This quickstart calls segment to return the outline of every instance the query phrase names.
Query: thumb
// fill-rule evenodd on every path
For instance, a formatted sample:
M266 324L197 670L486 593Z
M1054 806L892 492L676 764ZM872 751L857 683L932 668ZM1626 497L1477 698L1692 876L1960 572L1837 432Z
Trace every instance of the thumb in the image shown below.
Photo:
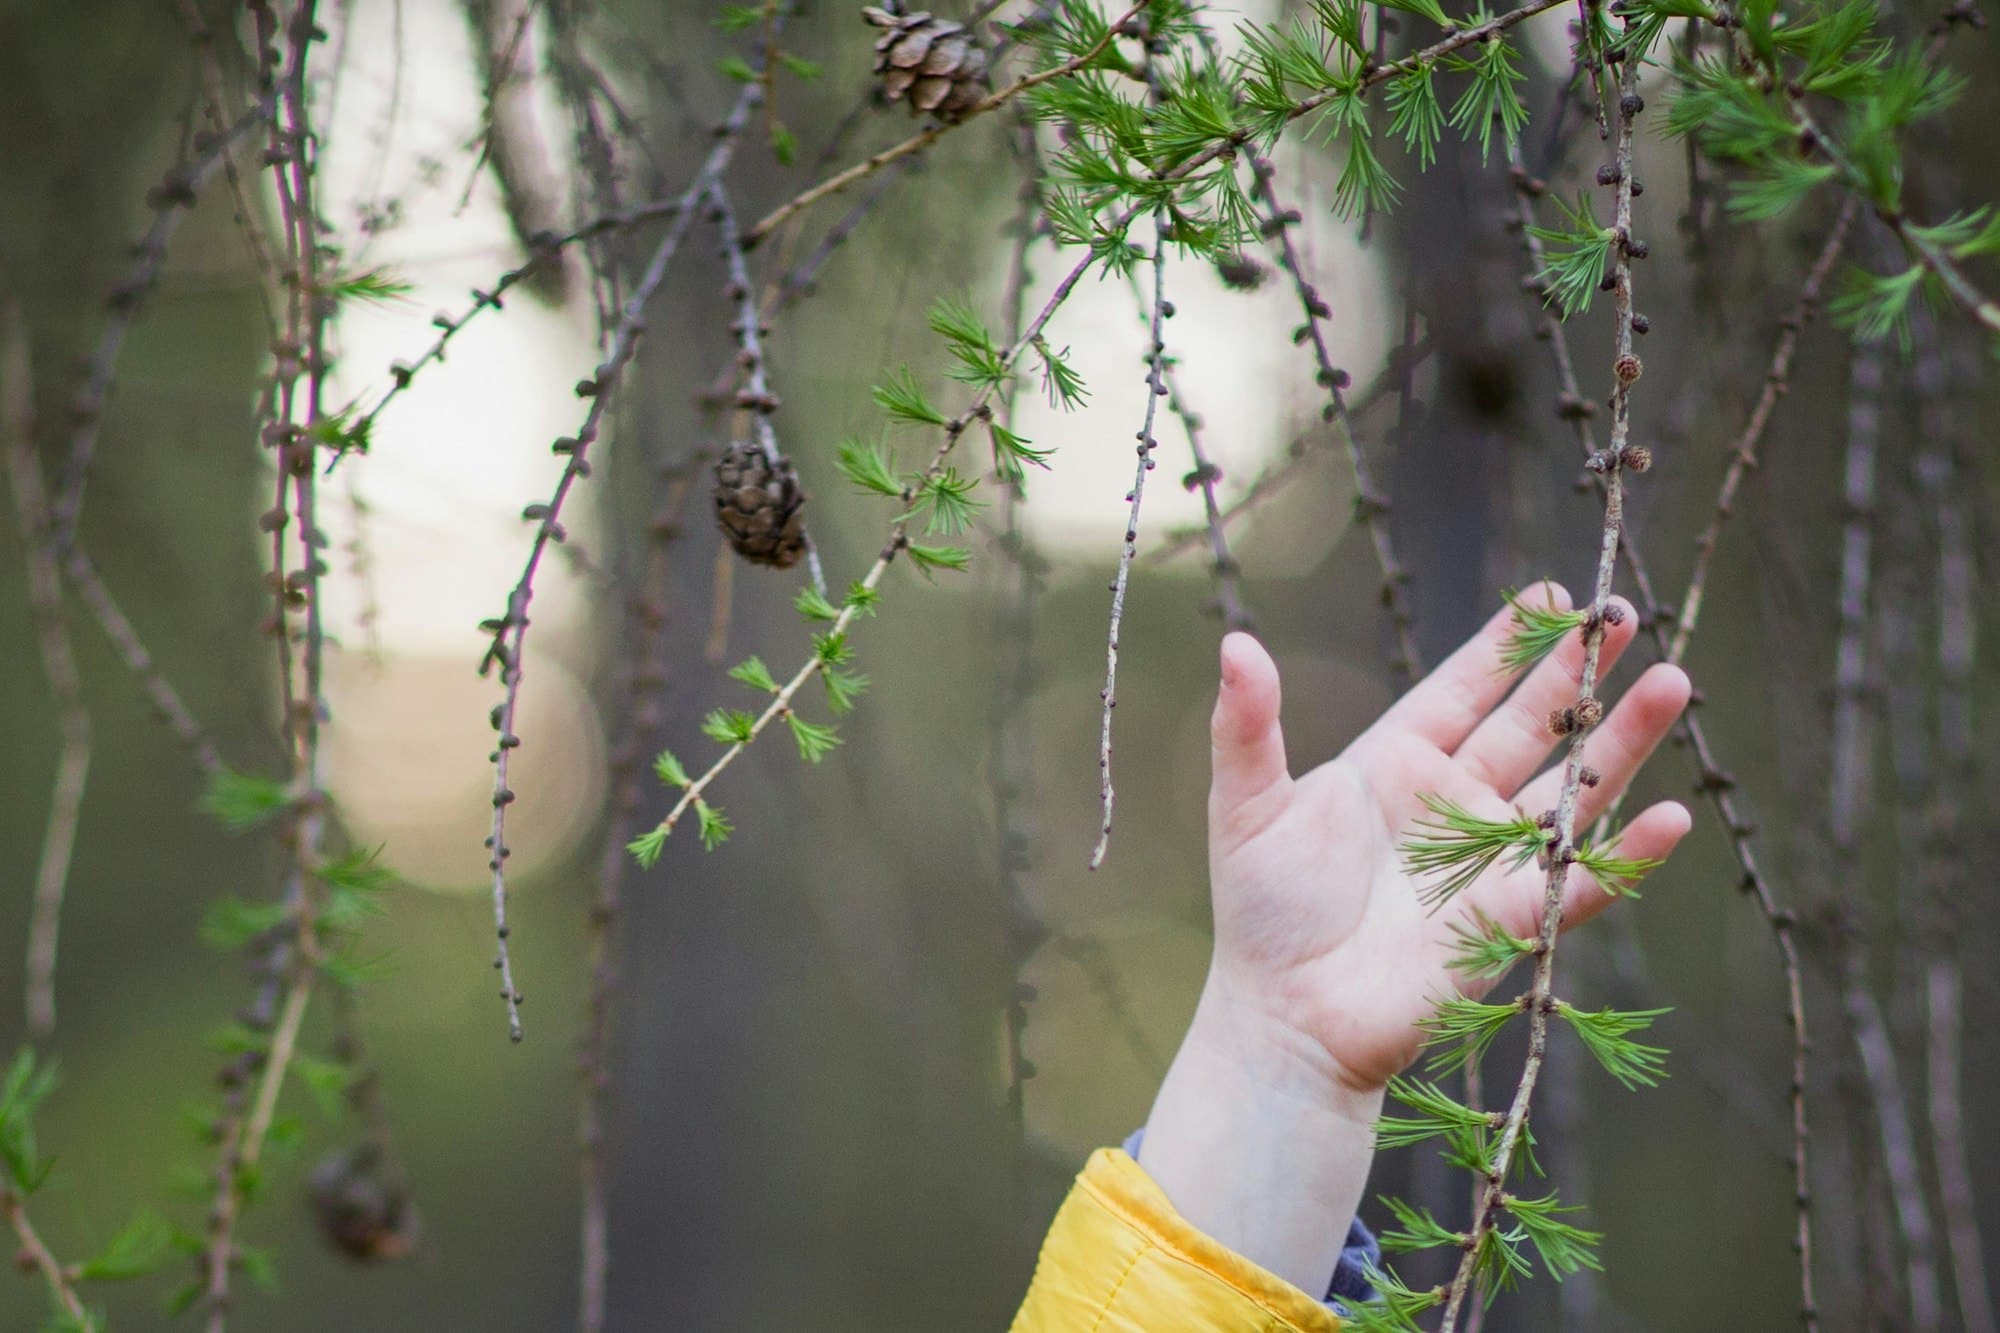
M1212 776L1210 803L1212 827L1235 821L1238 813L1270 792L1289 789L1291 783L1279 721L1280 683L1277 667L1261 644L1249 634L1238 632L1225 636L1220 649L1220 689L1211 722Z

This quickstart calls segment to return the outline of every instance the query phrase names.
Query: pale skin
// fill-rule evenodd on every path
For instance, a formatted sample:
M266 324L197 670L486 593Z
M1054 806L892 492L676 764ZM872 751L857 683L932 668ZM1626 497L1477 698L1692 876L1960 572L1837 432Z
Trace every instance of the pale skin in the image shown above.
M1562 779L1545 718L1574 700L1585 648L1577 633L1520 678L1499 669L1510 621L1504 610L1334 759L1294 778L1279 727L1279 671L1257 640L1239 632L1224 639L1212 735L1209 854L1216 945L1196 1014L1150 1113L1139 1160L1186 1220L1218 1241L1311 1294L1324 1294L1366 1183L1386 1082L1417 1059L1423 1034L1417 1026L1447 994L1483 995L1492 985L1452 970L1453 924L1469 925L1476 909L1521 938L1539 934L1546 876L1538 866L1493 870L1435 914L1425 908L1396 848L1424 811L1419 794L1433 792L1489 817L1554 808ZM1641 674L1586 740L1585 759L1602 781L1580 792L1577 827L1582 830L1619 796L1686 706L1691 686L1679 668L1659 663ZM1685 807L1664 801L1631 817L1616 850L1625 857L1665 859L1691 826ZM1563 929L1590 919L1612 901L1587 875L1569 875ZM1624 621L1606 630L1599 679L1634 637L1636 616L1616 598ZM1554 587L1523 593L1569 606L1567 593Z

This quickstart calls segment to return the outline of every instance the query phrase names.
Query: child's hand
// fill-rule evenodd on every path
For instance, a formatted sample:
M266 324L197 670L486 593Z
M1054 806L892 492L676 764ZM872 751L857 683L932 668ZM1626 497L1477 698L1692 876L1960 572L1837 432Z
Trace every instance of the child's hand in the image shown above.
M1539 815L1557 805L1561 765L1540 772L1557 742L1546 724L1551 712L1574 702L1584 651L1581 634L1569 636L1508 696L1513 679L1498 666L1511 626L1504 610L1335 759L1292 779L1279 728L1279 678L1270 657L1249 635L1231 635L1222 646L1222 686L1213 718L1213 778L1209 806L1209 849L1216 936L1214 982L1232 999L1294 1029L1323 1053L1331 1072L1355 1091L1377 1089L1417 1057L1419 1024L1448 993L1482 994L1493 985L1451 970L1455 926L1470 930L1481 912L1518 937L1535 938L1541 929L1546 871L1533 861L1509 872L1510 857L1434 914L1424 905L1397 849L1414 821L1426 815L1419 794L1434 793L1484 816ZM1586 741L1585 758L1602 779L1580 791L1575 826L1580 835L1619 795L1686 706L1691 685L1679 668L1659 663L1645 672ZM1689 828L1689 814L1679 803L1662 802L1640 813L1626 828L1617 851L1635 859L1665 858ZM1601 911L1611 899L1587 874L1574 870L1567 878L1564 929ZM1600 658L1601 679L1636 631L1631 607L1618 601L1625 618L1607 631Z
M1385 1084L1419 1054L1422 1020L1453 992L1478 994L1491 986L1453 971L1454 925L1469 926L1480 911L1519 937L1538 936L1546 872L1533 863L1508 871L1508 859L1431 914L1397 849L1425 808L1419 795L1432 792L1482 815L1538 814L1556 805L1561 772L1541 771L1556 743L1546 718L1574 701L1583 654L1581 635L1571 635L1512 691L1499 657L1512 626L1505 610L1335 759L1293 779L1279 730L1279 676L1269 656L1249 635L1232 635L1222 643L1222 685L1214 715L1209 834L1216 949L1200 1005L1150 1115L1140 1161L1191 1224L1315 1295L1323 1292L1366 1181ZM1685 707L1691 686L1680 669L1658 664L1645 672L1586 740L1585 756L1601 780L1580 793L1576 827L1580 832L1615 800ZM1626 858L1664 858L1690 827L1686 809L1667 801L1632 819L1617 849ZM1586 920L1610 901L1587 875L1573 870L1567 880L1564 927ZM1600 658L1600 680L1636 631L1630 606L1608 631Z

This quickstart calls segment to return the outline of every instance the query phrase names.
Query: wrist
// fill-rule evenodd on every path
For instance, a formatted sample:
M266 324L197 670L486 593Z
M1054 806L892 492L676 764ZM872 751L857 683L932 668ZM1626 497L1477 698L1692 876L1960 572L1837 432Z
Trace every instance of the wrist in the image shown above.
M1139 1160L1185 1219L1221 1243L1314 1296L1324 1296L1367 1179L1383 1091L1354 1085L1314 1040L1231 991L1214 970L1152 1110Z

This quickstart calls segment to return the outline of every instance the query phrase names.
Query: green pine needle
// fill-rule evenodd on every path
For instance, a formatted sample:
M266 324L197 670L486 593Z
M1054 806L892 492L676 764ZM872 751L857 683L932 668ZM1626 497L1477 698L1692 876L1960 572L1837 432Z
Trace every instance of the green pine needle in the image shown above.
M904 491L904 483L896 474L886 446L880 441L866 441L856 438L850 438L839 443L836 449L836 467L845 478L858 489L900 499Z
M728 676L755 689L768 693L777 693L780 686L760 657L753 655L727 672Z
M841 610L832 604L817 588L808 583L801 588L794 598L793 606L801 615L810 620L829 622L837 620Z
M949 419L926 398L908 367L902 367L870 391L874 401L895 420L909 424L944 426Z
M1416 877L1432 877L1432 882L1420 889L1417 898L1434 912L1485 874L1502 856L1512 852L1509 869L1522 867L1547 845L1551 834L1530 818L1518 814L1510 820L1485 819L1434 793L1419 796L1433 817L1416 821L1399 847L1408 871Z
M1537 948L1537 940L1514 936L1481 912L1475 911L1476 929L1457 922L1452 923L1451 929L1457 943L1448 965L1455 970L1479 979L1498 979L1524 957L1532 956Z
M1533 1245L1551 1275L1559 1281L1581 1270L1602 1271L1602 1264L1596 1252L1603 1233L1583 1229L1563 1220L1562 1215L1580 1212L1582 1208L1560 1206L1555 1195L1551 1194L1539 1199L1526 1199L1510 1195L1503 1198L1503 1204Z
M668 834L664 828L655 828L627 842L626 849L643 869L652 869L661 857Z
M926 545L912 542L907 545L907 553L913 565L928 577L938 570L963 571L968 568L971 557L970 551L962 547Z
M717 743L727 745L748 745L752 739L756 719L754 715L741 709L719 708L709 713L702 724L703 734Z
M278 782L224 769L212 775L201 801L202 809L219 820L231 832L241 832L262 824L290 805L291 798L285 786Z
M1529 232L1544 243L1545 267L1537 278L1548 287L1548 302L1557 305L1565 319L1588 310L1608 265L1616 235L1615 229L1598 226L1588 197L1580 192L1574 209L1559 199L1555 201L1567 224L1560 228L1529 227Z
M1509 609L1512 629L1500 652L1500 674L1509 674L1521 671L1544 658L1587 621L1588 613L1582 609L1562 610L1556 607L1551 593L1546 606L1534 606L1522 601L1516 589L1503 591L1503 599Z
M1407 1253L1444 1246L1457 1246L1470 1239L1463 1233L1455 1232L1438 1221L1428 1208L1418 1208L1393 1197L1377 1196L1398 1222L1401 1228L1382 1231L1378 1235L1378 1242L1385 1253Z
M699 835L705 850L712 851L725 842L733 831L733 825L720 808L698 798L695 804L699 827Z
M1411 1146L1458 1131L1484 1131L1491 1127L1486 1114L1457 1102L1434 1083L1397 1076L1390 1080L1388 1094L1416 1114L1407 1117L1385 1116L1378 1119L1375 1128L1377 1149Z
M355 301L380 304L406 300L414 290L414 284L384 268L377 268L335 280L329 290L336 301Z
M1607 1073L1628 1089L1655 1086L1664 1075L1665 1049L1630 1041L1630 1033L1649 1029L1655 1019L1671 1011L1667 1009L1636 1011L1601 1010L1594 1013L1580 1010L1566 1002L1558 1001L1554 1009L1570 1026Z
M691 780L685 768L671 751L663 750L655 757L653 767L655 773L662 783L670 787L684 788L691 785Z
M865 691L869 683L868 677L862 674L823 668L820 674L824 684L828 707L836 716L843 716L852 711L861 693Z
M1426 1033L1425 1044L1438 1048L1425 1067L1433 1074L1453 1072L1464 1067L1468 1060L1481 1057L1509 1022L1523 1011L1518 1003L1490 1004L1461 997L1452 997L1442 1002L1435 1014L1420 1022L1419 1027Z
M984 502L972 498L978 486L977 478L964 477L951 467L946 467L925 481L919 496L920 503L928 504L926 532L956 536L971 526Z
M1576 864L1584 869L1604 891L1615 896L1637 897L1636 883L1665 862L1659 858L1630 858L1617 856L1608 849L1586 843L1576 851Z
M842 743L833 725L811 723L795 713L787 713L786 720L796 742L802 758L810 763L817 764L829 753Z

